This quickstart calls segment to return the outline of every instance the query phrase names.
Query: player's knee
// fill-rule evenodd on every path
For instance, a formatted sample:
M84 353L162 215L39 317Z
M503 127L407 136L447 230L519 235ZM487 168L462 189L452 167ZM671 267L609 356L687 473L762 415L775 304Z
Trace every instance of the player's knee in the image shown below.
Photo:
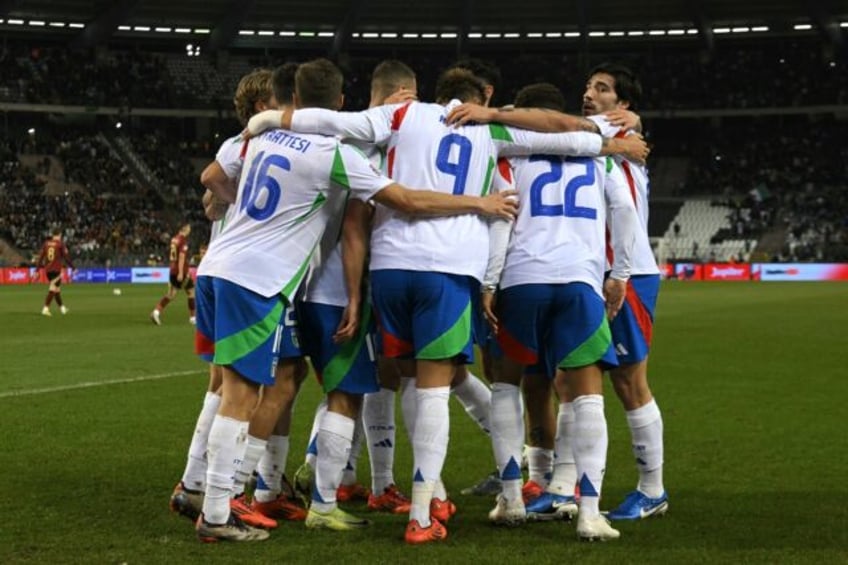
M350 418L356 418L360 411L362 403L362 395L343 392L344 391L333 391L328 394L328 409L332 412L338 413Z
M617 395L627 409L634 409L649 401L652 396L651 391L648 385L646 371L643 363L638 363L634 364L624 365L614 369L610 373L613 387Z

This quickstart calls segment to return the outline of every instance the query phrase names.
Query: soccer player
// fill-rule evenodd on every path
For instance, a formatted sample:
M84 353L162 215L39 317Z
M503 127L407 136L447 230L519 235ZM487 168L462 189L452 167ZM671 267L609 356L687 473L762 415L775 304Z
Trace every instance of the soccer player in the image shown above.
M50 238L44 242L36 263L37 267L43 269L49 283L48 292L41 312L42 316L51 316L50 305L54 299L59 306L61 314L65 315L68 311L61 298L62 268L66 265L73 269L68 250L62 240L62 230L55 227Z
M302 134L276 129L250 140L232 220L226 230L213 242L198 271L199 302L196 349L203 357L223 367L222 401L209 433L207 487L197 531L201 541L225 539L249 541L267 538L267 532L247 528L230 512L229 501L236 464L245 457L246 439L253 411L271 411L294 399L296 375L302 360L301 356L278 357L276 349L294 298L306 274L310 260L327 224L330 207L325 204L345 191L401 210L405 214L478 214L512 216L515 205L502 196L476 197L407 189L378 174L356 150L343 145L334 137ZM342 105L342 74L330 61L320 60L301 65L297 70L295 106L335 109ZM269 387L280 390L267 395ZM260 386L267 387L260 399Z
M610 371L614 388L623 405L631 433L633 453L639 473L638 485L621 504L606 515L612 520L637 520L666 513L668 506L668 497L663 484L663 458L664 452L662 415L648 384L647 363L653 331L654 313L660 285L659 269L652 251L648 235L648 203L649 183L647 171L641 163L617 157L616 162L624 173L639 216L640 228L637 233L631 277L626 286L626 299L620 313L611 322L612 337L619 365ZM636 125L630 117L641 97L642 87L635 75L627 68L616 64L602 64L591 71L583 98L583 113L596 121L604 135L628 136ZM605 114L611 116L610 120L603 119Z
M522 206L507 248L505 238L501 238L506 254L497 317L489 314L498 324L497 340L505 354L493 388L492 413L493 443L504 489L489 517L495 523L513 525L526 519L519 465L524 434L519 385L525 369L556 377L555 386L562 399L569 389L576 398L578 424L592 433L581 435L575 451L582 487L577 532L581 539L613 539L619 536L600 515L598 505L606 451L606 429L603 415L602 368L615 362L606 315L620 308L620 300L613 294L604 305L605 287L628 279L630 253L638 220L623 177L610 159L564 159L545 155L512 160ZM516 105L562 108L565 100L555 86L542 84L523 88L516 101ZM605 199L610 212L616 259L611 278L604 284ZM555 513L571 513L577 508L570 499L557 507ZM543 399L549 403L549 392Z
M222 378L221 367L210 363L210 376L208 388L190 445L187 464L182 479L175 488L170 501L171 509L195 521L201 512L206 483L207 463L207 446L210 427L220 405ZM239 135L224 141L217 152L215 160L206 167L201 175L201 182L207 189L203 202L207 215L213 222L210 238L210 243L216 239L225 227L234 210L224 198L234 199L237 184L242 168L242 141ZM233 100L238 119L246 125L248 119L257 112L277 107L275 92L281 82L285 97L286 74L290 75L287 99L290 99L293 88L293 70L284 66L273 73L266 69L258 69L241 78ZM306 518L303 509L294 508L287 500L282 500L275 506L282 506L284 511L272 512L263 506L264 514L271 518ZM233 507L242 519L257 524L269 524L260 517L255 517L243 500L233 500ZM273 470L265 473L267 478L264 486L280 483L279 473ZM275 449L280 441L273 436L268 441L268 452L278 455ZM273 501L278 497L278 493L269 498ZM288 435L286 431L285 443L287 448ZM264 492L257 495L261 499Z
M188 300L189 322L195 325L195 307L194 282L189 273L189 252L188 237L191 231L191 224L183 224L177 234L171 238L169 245L169 263L170 269L168 290L150 314L151 321L156 325L161 325L161 313L176 296L179 290L185 290Z
M394 361L382 356L378 334L373 344L378 361L379 389L365 394L362 402L361 421L357 421L349 459L343 473L336 497L337 502L345 502L354 499L364 491L369 509L397 513L409 513L409 499L398 490L393 475L395 436L395 397L399 384L399 373ZM415 99L417 87L415 72L401 61L387 60L376 66L372 74L370 108ZM305 461L295 475L295 489L305 500L310 500L317 454L317 437L323 416L327 411L326 400L317 407ZM345 306L350 300L339 278L316 274L314 278L320 308ZM345 233L346 238L352 233L359 234L362 241L354 247L367 249L374 207L363 207L359 201L350 200L349 212L360 221L349 221ZM370 492L356 481L356 463L364 434L368 446L372 483ZM344 140L362 151L374 167L385 170L385 153L382 147L354 140ZM340 272L341 259L337 250L327 255L332 265L322 265L322 271ZM335 332L316 328L317 333L332 336ZM362 362L356 365L362 370L366 364ZM404 420L409 421L405 411ZM311 356L314 362L317 356Z
M488 253L488 223L472 216L426 220L415 218L378 206L371 244L371 272L374 302L382 330L385 355L405 359L405 374L416 374L416 417L413 429L414 474L411 512L405 536L407 543L424 543L446 539L447 531L443 524L456 510L447 497L440 479L447 449L449 386L456 373L456 366L471 361L471 296L485 272ZM248 128L252 134L278 124L300 131L311 131L388 144L388 172L399 181L425 186L435 193L460 194L483 194L489 190L497 154L520 155L536 152L584 155L625 151L643 155L645 149L642 143L619 144L588 133L549 135L507 128L499 125L450 128L445 121L450 108L461 101L483 102L483 85L468 71L456 69L444 73L436 85L436 104L409 103L375 108L361 113L344 113L313 110L292 113L266 112L251 119ZM457 241L462 242L463 254L456 254Z

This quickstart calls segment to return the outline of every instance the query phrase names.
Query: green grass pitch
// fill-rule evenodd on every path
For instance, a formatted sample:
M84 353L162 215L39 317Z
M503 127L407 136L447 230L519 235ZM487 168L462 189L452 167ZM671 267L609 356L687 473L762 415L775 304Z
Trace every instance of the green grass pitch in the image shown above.
M518 529L495 529L485 519L493 500L460 496L457 492L493 469L491 444L452 400L451 442L444 477L459 507L444 544L409 548L402 543L405 518L372 514L374 525L365 532L340 533L307 531L302 524L283 523L266 543L200 545L188 521L168 513L168 497L183 468L187 447L206 384L206 367L192 355L193 333L182 296L167 309L158 328L146 318L164 288L125 285L119 297L106 285L68 285L63 292L69 315L39 316L46 287L0 287L0 435L0 516L0 563L568 563L848 563L848 444L846 440L848 285L839 283L667 283L662 286L649 376L664 416L666 445L665 482L671 497L667 517L621 526L622 539L605 544L580 544L570 523L534 524ZM634 486L636 478L625 420L617 400L608 389L609 457L601 507L609 508ZM310 379L298 400L288 468L290 475L302 459L312 414L321 392ZM411 454L400 428L395 477L409 493ZM369 482L366 454L358 467L362 481Z

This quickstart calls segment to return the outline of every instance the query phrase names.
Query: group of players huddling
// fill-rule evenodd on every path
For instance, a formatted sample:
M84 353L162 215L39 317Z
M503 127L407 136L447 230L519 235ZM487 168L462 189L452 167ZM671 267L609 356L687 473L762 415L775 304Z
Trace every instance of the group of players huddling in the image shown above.
M373 71L370 109L341 113L343 77L333 63L323 59L251 73L242 78L233 103L246 131L226 141L202 175L205 213L214 221L210 245L197 270L196 352L210 364L210 382L190 447L187 467L171 498L171 509L191 518L202 542L265 540L279 520L305 520L306 527L345 530L367 527L370 522L340 509L337 502L365 497L371 510L409 515L404 540L414 545L447 539L446 524L457 511L441 480L449 436L449 397L453 393L493 442L499 489L489 520L500 525L577 517L577 537L588 541L619 538L609 520L638 519L666 512L668 503L662 480L662 418L647 383L646 364L660 275L647 239L647 153L635 108L641 89L628 69L608 64L591 71L583 99L584 117L565 115L563 95L551 84L525 86L511 107L489 109L497 71L478 61L462 62L440 75L433 103L418 102L415 73L400 61L384 61ZM638 487L615 509L603 515L598 507L608 447L601 378L607 369L625 407L640 475ZM316 412L306 460L290 484L285 477L293 403L307 372L307 356L327 396ZM399 492L393 477L396 393L414 452L410 498ZM371 454L371 492L355 481L356 458L364 440ZM477 343L491 387L467 370ZM252 501L243 494L252 476L257 478ZM529 481L522 481L522 450L529 466ZM559 415L554 414L552 387L559 400Z

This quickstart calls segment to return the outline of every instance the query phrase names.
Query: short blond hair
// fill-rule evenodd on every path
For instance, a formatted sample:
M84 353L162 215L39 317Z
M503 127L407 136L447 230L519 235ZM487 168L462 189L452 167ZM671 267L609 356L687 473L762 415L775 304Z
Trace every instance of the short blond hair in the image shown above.
M240 78L233 101L237 118L242 125L246 125L249 120L256 112L255 106L257 102L269 102L273 94L272 80L273 72L268 69L257 69Z

